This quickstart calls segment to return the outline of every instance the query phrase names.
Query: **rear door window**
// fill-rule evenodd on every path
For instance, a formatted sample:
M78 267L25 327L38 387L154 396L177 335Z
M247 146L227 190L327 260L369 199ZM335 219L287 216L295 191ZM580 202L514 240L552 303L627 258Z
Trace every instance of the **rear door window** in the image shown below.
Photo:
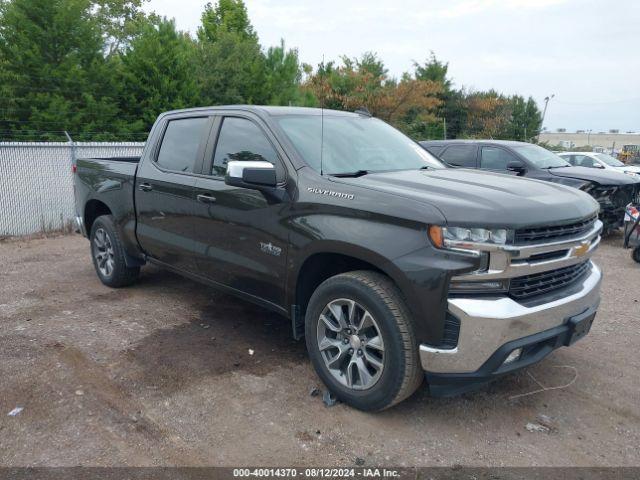
M194 173L198 159L198 154L208 122L208 117L199 117L195 118L187 118L172 120L168 122L156 160L157 165L164 169L179 172L190 173Z
M498 147L485 146L481 148L480 164L480 168L494 170L507 170L507 164L518 159L516 157L506 150Z
M439 155L440 158L449 164L456 166L470 168L476 168L476 160L477 146L473 145L452 145Z

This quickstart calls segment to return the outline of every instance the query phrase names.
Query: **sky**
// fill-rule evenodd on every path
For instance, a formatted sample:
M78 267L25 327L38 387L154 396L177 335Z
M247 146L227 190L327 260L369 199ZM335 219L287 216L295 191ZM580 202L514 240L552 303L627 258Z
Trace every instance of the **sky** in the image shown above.
M414 61L424 62L432 50L439 59L449 63L449 74L456 87L480 90L493 88L507 94L532 95L542 110L545 97L555 95L549 102L544 124L547 129L607 131L611 129L640 132L640 2L633 0L357 0L245 0L251 21L264 47L278 44L284 38L287 48L297 48L301 61L316 65L324 58L328 61L344 55L355 57L369 51L377 53L384 61L391 75L397 76L412 69ZM150 0L146 9L176 20L178 28L195 33L206 0Z

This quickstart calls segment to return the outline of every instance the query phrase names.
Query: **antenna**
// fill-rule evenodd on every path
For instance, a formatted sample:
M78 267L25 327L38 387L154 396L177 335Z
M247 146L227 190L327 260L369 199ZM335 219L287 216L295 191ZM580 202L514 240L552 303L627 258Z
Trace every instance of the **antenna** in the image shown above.
M323 148L324 126L324 81L325 57L323 53L322 60L322 65L321 88L321 96L320 100L321 104L321 136L320 157L320 173L323 177Z

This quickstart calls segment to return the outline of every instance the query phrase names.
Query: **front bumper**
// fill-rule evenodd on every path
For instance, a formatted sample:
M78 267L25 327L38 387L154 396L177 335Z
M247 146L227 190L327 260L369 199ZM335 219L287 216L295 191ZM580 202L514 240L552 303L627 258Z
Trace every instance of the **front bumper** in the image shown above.
M435 348L428 345L420 345L420 357L422 366L430 383L445 384L447 380L464 379L485 381L493 376L508 372L500 370L505 357L517 346L513 346L521 340L527 345L541 340L534 336L542 334L543 339L556 338L556 343L548 342L547 347L552 345L555 347L541 349L542 355L536 355L534 359L525 364L519 361L513 363L507 371L512 371L517 367L522 367L539 360L556 348L565 344L561 336L567 334L571 320L588 312L596 312L600 299L601 270L591 262L591 271L582 281L556 297L549 295L544 303L520 303L508 297L478 298L449 298L448 303L449 312L460 321L457 346L452 349ZM550 332L551 337L544 336L544 332Z

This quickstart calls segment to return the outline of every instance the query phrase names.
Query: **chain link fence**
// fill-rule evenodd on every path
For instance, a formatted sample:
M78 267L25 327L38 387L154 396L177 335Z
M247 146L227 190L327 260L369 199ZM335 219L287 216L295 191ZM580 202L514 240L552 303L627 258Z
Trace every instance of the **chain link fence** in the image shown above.
M0 142L0 237L23 235L69 229L75 215L72 166L76 158L123 156L141 156L144 143L125 142L117 143L95 142L32 142Z

